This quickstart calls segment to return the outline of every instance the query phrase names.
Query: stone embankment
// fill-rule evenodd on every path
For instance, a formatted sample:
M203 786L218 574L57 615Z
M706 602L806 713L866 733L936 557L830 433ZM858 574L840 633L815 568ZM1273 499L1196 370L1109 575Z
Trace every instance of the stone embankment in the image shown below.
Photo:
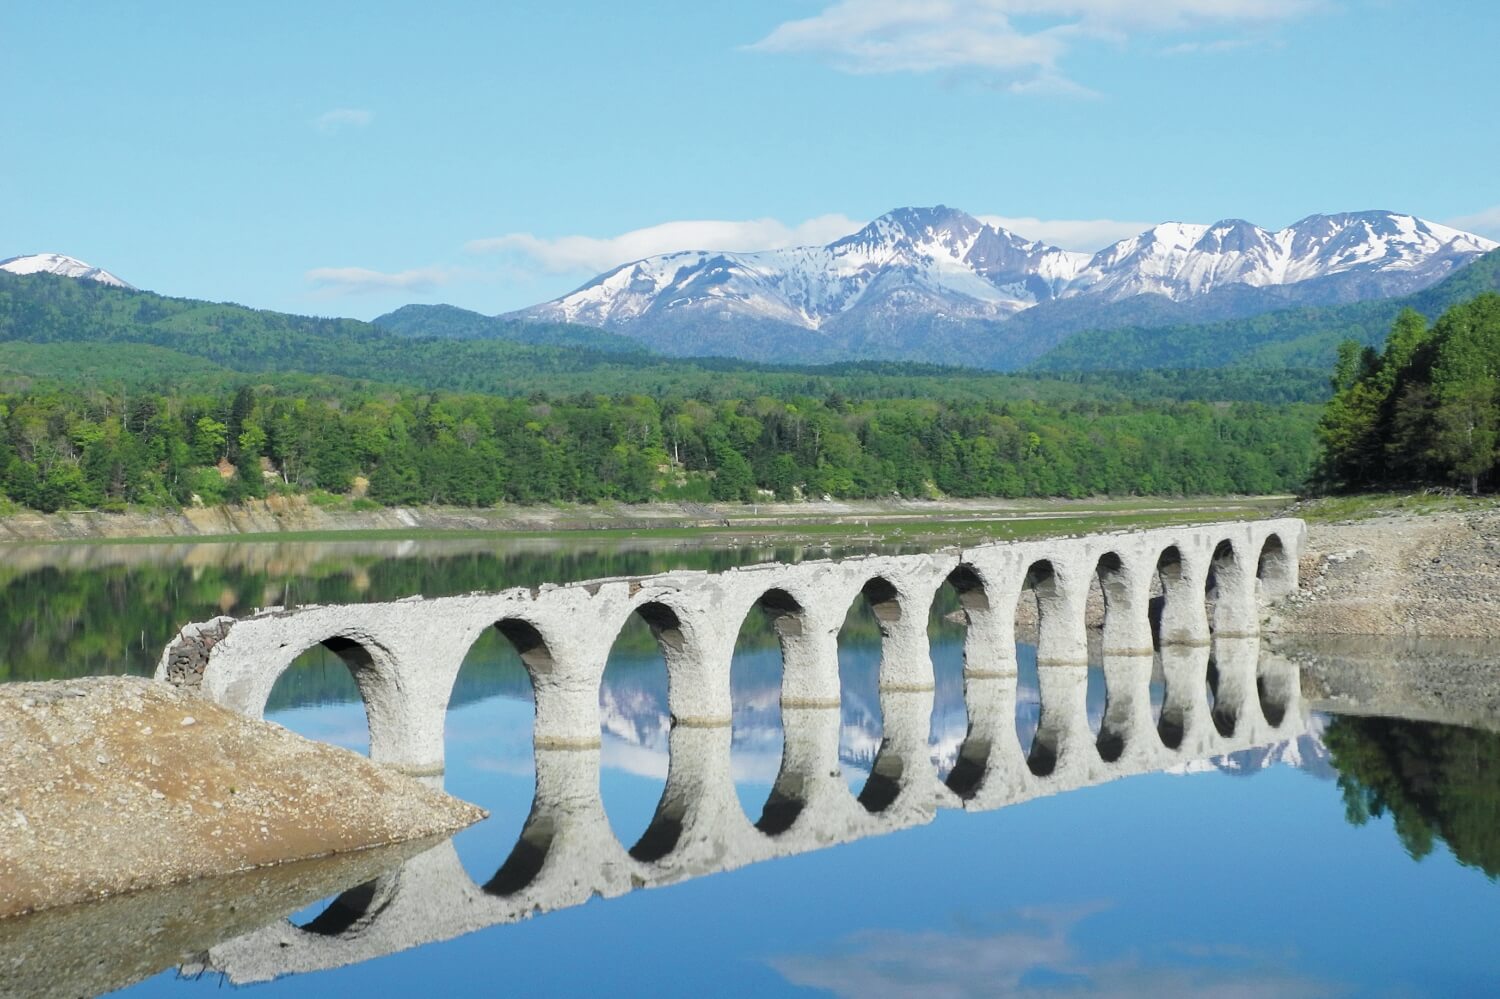
M1266 622L1267 631L1289 634L1355 635L1500 639L1500 511L1414 516L1388 516L1346 524L1309 524L1309 541L1301 562L1301 589L1279 604Z
M245 717L164 684L137 678L93 678L84 680L0 685L0 839L0 917L208 876L452 833L484 817L484 811L340 748L306 740L278 726Z

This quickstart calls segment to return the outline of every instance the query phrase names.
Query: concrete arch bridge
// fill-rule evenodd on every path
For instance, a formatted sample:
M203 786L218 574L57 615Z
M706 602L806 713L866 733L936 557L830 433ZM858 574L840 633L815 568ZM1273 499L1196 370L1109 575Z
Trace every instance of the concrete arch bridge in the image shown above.
M349 965L399 951L583 904L930 823L939 809L992 810L1145 772L1197 769L1202 763L1287 744L1308 730L1296 667L1285 659L1262 658L1259 638L1221 636L1204 645L1170 644L1153 655L1106 655L1104 662L1110 701L1097 733L1091 728L1082 684L1071 665L1043 666L1043 718L1030 754L1023 752L1015 730L1015 683L1002 675L976 675L965 679L970 725L957 768L940 780L927 744L933 692L889 686L880 692L885 733L870 779L856 796L838 771L839 707L820 704L784 709L785 746L780 773L758 821L746 815L735 792L728 725L677 725L670 730L668 777L653 819L641 839L628 847L614 835L600 793L600 750L597 745L537 746L535 798L516 845L486 882L472 878L449 840L374 881L352 889L302 927L285 920L214 947L184 973L216 972L239 984ZM1151 699L1153 665L1165 677L1166 697L1157 717Z
M219 970L238 983L337 966L574 905L927 823L939 808L981 810L1285 742L1303 734L1305 723L1295 666L1259 655L1261 604L1295 588L1305 529L1301 521L1276 519L982 546L929 554L759 565L717 573L676 573L377 604L276 609L186 626L163 654L157 676L247 714L260 716L278 676L304 651L320 643L338 653L354 674L365 703L374 760L422 774L442 771L445 708L467 650L490 627L513 642L534 684L536 784L532 808L514 850L484 884L469 877L451 843L438 846L377 881L352 890L306 927L284 921L212 949L196 970ZM613 639L632 614L649 623L667 661L670 732L667 783L646 833L632 845L614 837L600 797L600 684ZM730 664L741 623L753 612L769 616L781 647L783 754L773 789L758 819L741 808L731 775ZM863 791L851 792L839 768L840 697L837 634L852 601L867 599L880 626L882 742ZM944 585L956 589L966 624L963 688L969 726L951 774L940 779L927 745L935 682L927 644L928 611ZM1029 752L1016 735L1016 608L1028 592L1036 596L1041 715ZM1091 724L1087 701L1090 589L1102 599L1102 649L1107 697L1103 717ZM1166 682L1159 712L1150 696L1154 674Z
M156 676L253 717L261 717L276 680L305 650L320 644L338 653L354 675L368 717L371 759L417 774L443 770L444 718L458 673L470 647L486 629L498 629L518 650L535 690L535 742L539 749L581 749L600 744L599 690L610 648L626 621L637 614L651 626L668 667L668 707L676 728L728 728L731 718L730 662L741 624L757 610L772 619L782 653L782 710L838 707L837 633L852 602L863 597L873 609L883 635L879 682L882 691L931 692L934 680L927 639L928 612L940 587L956 589L966 623L965 681L1015 679L1015 609L1024 594L1035 594L1044 706L1085 683L1089 647L1086 611L1091 586L1103 595L1102 652L1117 659L1149 658L1157 647L1206 647L1211 639L1257 635L1263 602L1295 589L1306 527L1298 520L1267 520L988 545L934 553L756 565L718 573L680 572L384 603L267 609L245 618L224 617L185 627L163 653ZM1051 740L1043 725L1043 753Z

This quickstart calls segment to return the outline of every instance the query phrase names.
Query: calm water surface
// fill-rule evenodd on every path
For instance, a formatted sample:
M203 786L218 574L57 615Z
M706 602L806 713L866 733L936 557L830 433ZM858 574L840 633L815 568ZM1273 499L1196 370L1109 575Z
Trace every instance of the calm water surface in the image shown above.
M1500 738L1487 728L1309 713L1297 739L979 813L947 809L913 828L564 909L331 970L246 986L253 995L376 995L402 992L551 994L1124 995L1494 995L1499 988ZM823 550L606 548L548 545L499 553L479 545L388 544L77 548L64 559L38 550L7 567L0 643L10 679L146 671L179 623L282 601L329 602L440 594L686 567L712 569L771 558L821 557ZM446 723L447 789L493 813L453 841L462 867L477 884L488 882L512 854L536 791L530 683L510 647L494 633L477 642L459 678ZM666 668L648 630L637 621L620 634L605 675L599 785L610 828L629 847L649 826L667 776ZM784 732L779 704L780 656L769 626L748 619L734 657L731 771L740 805L752 821L760 816L780 764ZM855 794L864 786L884 734L878 685L879 635L872 615L857 602L840 635L839 769ZM364 711L342 662L315 649L279 682L267 715L304 735L364 750ZM962 627L945 618L958 604L945 594L934 608L930 630L936 687L928 722L931 767L951 770L968 725L962 677ZM1024 748L1035 733L1039 708L1034 649L1022 644L1014 729ZM127 990L129 994L191 996L228 987L220 975L166 971ZM1102 669L1090 669L1088 715L1096 730L1107 700ZM291 915L298 925L315 920L328 901ZM1164 693L1158 678L1151 697L1158 713Z

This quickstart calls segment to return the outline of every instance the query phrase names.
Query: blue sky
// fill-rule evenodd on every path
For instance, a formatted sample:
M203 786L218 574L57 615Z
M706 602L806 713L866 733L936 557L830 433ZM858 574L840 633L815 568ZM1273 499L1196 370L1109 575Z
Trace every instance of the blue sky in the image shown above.
M942 203L1005 219L1021 234L1090 250L1154 222L1239 217L1274 228L1314 212L1386 207L1500 236L1500 147L1492 73L1500 5L1404 0L772 0L751 4L664 2L206 4L202 2L4 4L0 24L0 257L52 250L77 256L151 290L301 312L371 317L406 302L447 302L494 313L558 296L609 265L672 248L750 249L831 238L895 206Z

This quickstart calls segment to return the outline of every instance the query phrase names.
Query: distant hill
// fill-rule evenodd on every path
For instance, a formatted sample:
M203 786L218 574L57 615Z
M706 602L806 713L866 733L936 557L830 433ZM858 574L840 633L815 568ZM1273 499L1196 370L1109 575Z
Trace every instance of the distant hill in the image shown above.
M355 320L292 315L229 304L176 298L47 273L20 275L0 272L0 343L114 345L105 356L116 369L127 356L167 376L177 367L173 352L242 373L309 373L452 390L499 391L538 374L578 372L631 357L578 346L555 346L498 339L462 340L414 337ZM46 369L56 367L58 358L50 351L17 352L12 348L0 360L26 359ZM147 345L158 351L129 351L124 345ZM187 366L182 374L202 373L199 366Z
M426 337L462 340L475 339L495 339L527 344L561 347L583 347L607 353L644 354L648 352L645 346L628 338L593 327L566 323L532 322L503 317L490 316L449 305L427 305L411 304L372 320L373 325L406 337Z
M676 359L652 355L627 340L573 326L521 326L543 338L576 336L614 348L517 342L481 335L516 328L508 321L491 321L457 309L398 311L421 336L355 320L308 317L165 296L47 274L16 275L0 272L0 378L42 378L71 383L190 384L201 388L243 381L246 374L281 383L313 377L343 378L379 384L512 395L597 393L720 398L815 397L1043 400L1056 403L1132 400L1308 402L1326 398L1326 370L1194 373L1190 378L1167 370L1123 379L1109 372L1011 375L918 363L856 361L823 366L760 364L724 358ZM451 325L427 325L433 316Z
M1266 367L1312 367L1331 370L1339 341L1350 338L1374 346L1383 342L1397 313L1410 307L1433 319L1450 307L1486 291L1500 290L1500 250L1492 251L1432 287L1404 296L1328 307L1291 309L1215 323L1092 330L1072 335L1032 364L1032 370L1051 372L1156 368L1212 368L1231 365Z

